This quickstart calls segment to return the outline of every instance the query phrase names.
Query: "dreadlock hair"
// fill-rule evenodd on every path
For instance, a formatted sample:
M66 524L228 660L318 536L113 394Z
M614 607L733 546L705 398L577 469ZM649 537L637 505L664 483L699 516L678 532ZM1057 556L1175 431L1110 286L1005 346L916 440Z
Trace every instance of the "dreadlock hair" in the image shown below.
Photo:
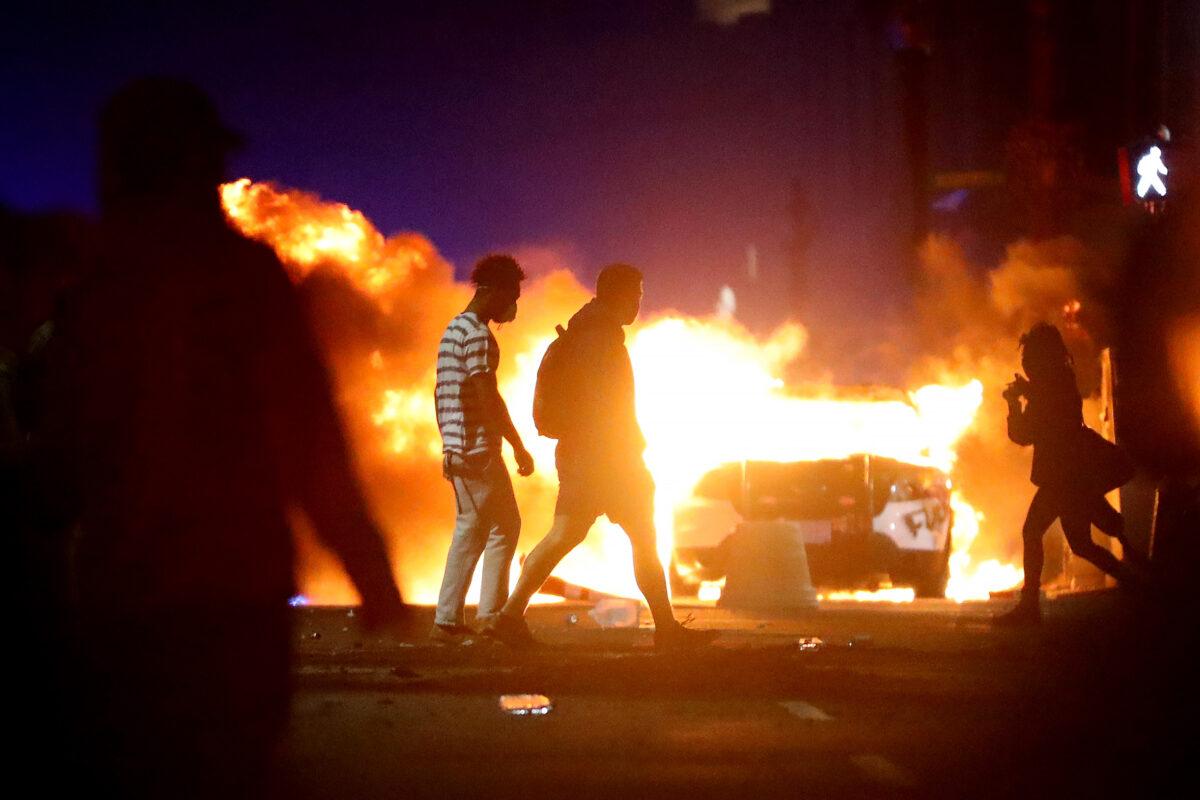
M513 257L507 254L489 254L477 262L474 267L470 278L471 282L478 287L516 286L527 277Z

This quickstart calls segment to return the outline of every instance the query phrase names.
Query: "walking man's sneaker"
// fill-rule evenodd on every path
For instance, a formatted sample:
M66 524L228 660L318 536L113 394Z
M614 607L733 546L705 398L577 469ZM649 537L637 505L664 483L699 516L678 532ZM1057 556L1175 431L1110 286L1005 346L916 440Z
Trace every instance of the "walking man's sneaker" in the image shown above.
M1040 603L1022 600L1009 611L992 618L992 625L1003 627L1012 627L1035 626L1041 623Z
M719 631L711 630L698 630L687 628L679 624L670 628L656 629L654 633L654 644L657 651L664 652L683 652L690 651L710 645L719 635Z
M450 625L434 624L429 633L429 639L435 643L450 645L461 645L476 635L474 630L466 625Z
M514 649L529 649L537 646L537 642L533 637L523 616L516 616L503 613L499 613L489 619L480 633L485 636L500 642Z

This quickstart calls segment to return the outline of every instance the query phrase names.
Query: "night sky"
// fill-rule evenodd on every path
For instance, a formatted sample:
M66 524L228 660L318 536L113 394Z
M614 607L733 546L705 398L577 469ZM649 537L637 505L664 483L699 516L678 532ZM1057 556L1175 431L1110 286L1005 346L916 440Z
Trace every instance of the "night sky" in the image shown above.
M777 3L774 12L726 28L699 21L693 3L446 3L429 5L291 2L265 6L205 4L190 12L171 2L61 10L53 4L7 21L0 58L0 150L0 202L23 209L92 209L93 118L104 98L127 79L148 73L191 77L214 95L223 114L248 140L230 172L301 188L361 209L386 233L412 229L426 234L463 275L473 260L493 249L549 249L586 277L612 260L627 260L647 270L647 306L705 313L712 308L722 283L738 290L742 318L758 329L795 315L817 329L868 328L905 310L910 211L902 146L896 73L884 2ZM1003 129L1015 118L1022 89L1019 13L946 16L954 44L935 52L932 120L935 167L952 169L995 168ZM751 246L757 261L757 278L747 268Z

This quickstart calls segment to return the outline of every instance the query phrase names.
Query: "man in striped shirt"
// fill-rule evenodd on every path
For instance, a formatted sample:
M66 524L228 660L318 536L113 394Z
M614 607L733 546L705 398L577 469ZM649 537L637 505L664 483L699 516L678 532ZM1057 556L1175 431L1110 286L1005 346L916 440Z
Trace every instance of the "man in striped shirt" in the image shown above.
M456 527L450 545L431 638L448 643L460 642L473 631L465 623L465 597L478 560L483 556L483 575L478 617L485 620L498 613L508 597L510 564L517 545L521 522L508 472L502 457L502 439L507 439L513 447L519 475L532 475L534 462L523 444L497 386L498 345L489 328L489 322L509 322L515 319L523 272L511 255L489 255L476 264L471 279L477 290L467 308L450 322L439 345L436 385L436 415L443 442L443 474L453 485L457 511Z

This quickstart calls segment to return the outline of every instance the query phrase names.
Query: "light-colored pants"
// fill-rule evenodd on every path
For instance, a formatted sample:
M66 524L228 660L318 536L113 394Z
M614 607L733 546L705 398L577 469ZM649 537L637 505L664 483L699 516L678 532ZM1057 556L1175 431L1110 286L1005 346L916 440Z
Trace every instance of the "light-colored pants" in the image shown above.
M475 458L464 467L452 469L448 476L453 484L457 509L457 521L449 550L435 618L438 625L465 625L465 598L478 561L483 556L482 584L477 616L482 618L498 614L508 597L510 565L517 546L521 522L509 474L501 455L496 453L478 463Z

